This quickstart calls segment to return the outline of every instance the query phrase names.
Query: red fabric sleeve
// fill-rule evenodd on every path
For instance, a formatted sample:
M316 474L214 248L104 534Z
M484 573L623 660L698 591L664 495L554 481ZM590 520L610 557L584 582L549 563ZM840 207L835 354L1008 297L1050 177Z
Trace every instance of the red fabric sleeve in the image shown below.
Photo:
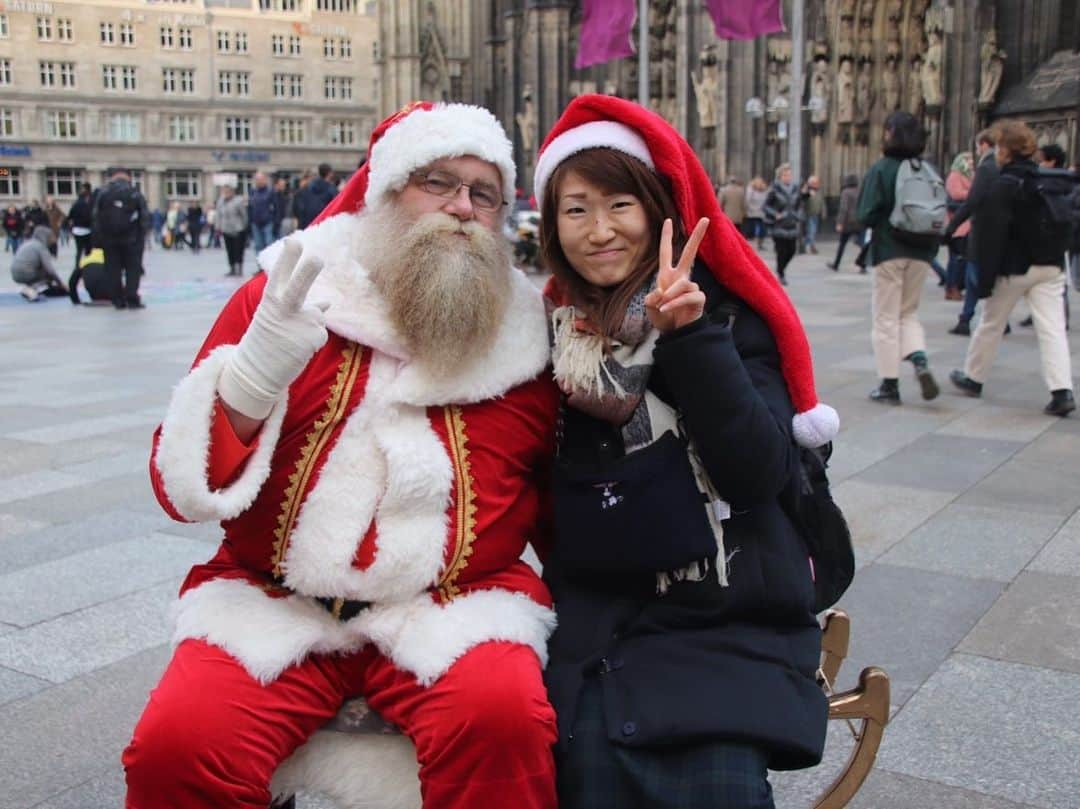
M193 368L218 346L238 343L249 325L260 300L267 280L265 273L259 273L239 288L225 305L197 353ZM211 426L210 457L208 463L209 486L216 489L229 484L240 474L247 459L257 446L257 440L248 447L238 440L218 402L216 406ZM173 519L186 521L169 500L156 461L161 429L160 424L154 434L149 469L153 489L158 502Z

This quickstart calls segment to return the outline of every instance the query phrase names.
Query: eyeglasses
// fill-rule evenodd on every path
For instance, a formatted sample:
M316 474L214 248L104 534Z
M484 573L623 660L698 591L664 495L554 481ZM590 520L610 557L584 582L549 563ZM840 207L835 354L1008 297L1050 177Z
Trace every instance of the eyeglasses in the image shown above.
M496 187L486 183L466 184L458 177L448 172L436 170L425 173L417 173L413 175L422 189L428 193L444 198L452 198L456 196L463 185L469 190L469 197L473 206L478 210L491 213L506 204L501 191Z

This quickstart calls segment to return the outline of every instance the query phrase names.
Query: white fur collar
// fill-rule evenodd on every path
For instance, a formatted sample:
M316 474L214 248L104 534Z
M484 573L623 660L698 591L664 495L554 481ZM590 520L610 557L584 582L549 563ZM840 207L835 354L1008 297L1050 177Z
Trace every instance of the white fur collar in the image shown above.
M549 363L547 324L541 293L521 271L511 267L511 296L503 322L491 349L452 377L437 377L417 364L411 363L403 340L391 322L384 302L363 267L348 255L357 227L358 215L342 213L290 236L301 241L304 253L320 257L325 263L308 296L314 302L328 302L327 326L330 331L389 355L403 363L393 385L392 400L419 406L472 403L492 398L537 376ZM259 255L260 266L266 271L272 267L283 247L283 239L265 248Z

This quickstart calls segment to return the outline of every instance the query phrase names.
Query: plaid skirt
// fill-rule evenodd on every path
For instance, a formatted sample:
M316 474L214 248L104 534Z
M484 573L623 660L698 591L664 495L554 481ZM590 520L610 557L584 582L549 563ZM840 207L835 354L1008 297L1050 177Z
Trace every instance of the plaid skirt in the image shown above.
M556 747L559 802L560 809L775 809L771 786L767 777L766 754L754 746L720 741L666 748L629 748L610 743L606 730L601 688L595 678L589 678L580 695L572 736L567 745Z

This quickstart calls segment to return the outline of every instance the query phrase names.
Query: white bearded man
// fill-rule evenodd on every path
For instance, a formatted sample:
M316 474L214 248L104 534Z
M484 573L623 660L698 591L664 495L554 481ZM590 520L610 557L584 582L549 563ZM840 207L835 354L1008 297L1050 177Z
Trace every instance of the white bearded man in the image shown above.
M175 653L124 751L128 807L268 807L273 771L336 713L346 699L359 695L416 745L423 806L432 809L498 806L511 794L516 808L555 809L552 745L557 732L540 674L554 620L548 589L520 557L527 542L546 543L543 482L553 451L558 393L549 375L545 312L539 293L512 265L500 227L515 186L511 146L499 122L486 110L465 105L416 104L383 122L373 133L367 163L313 226L259 255L264 270L236 293L214 324L189 374L179 383L155 440L150 472L159 501L178 520L220 520L225 536L215 558L189 572L176 607Z

